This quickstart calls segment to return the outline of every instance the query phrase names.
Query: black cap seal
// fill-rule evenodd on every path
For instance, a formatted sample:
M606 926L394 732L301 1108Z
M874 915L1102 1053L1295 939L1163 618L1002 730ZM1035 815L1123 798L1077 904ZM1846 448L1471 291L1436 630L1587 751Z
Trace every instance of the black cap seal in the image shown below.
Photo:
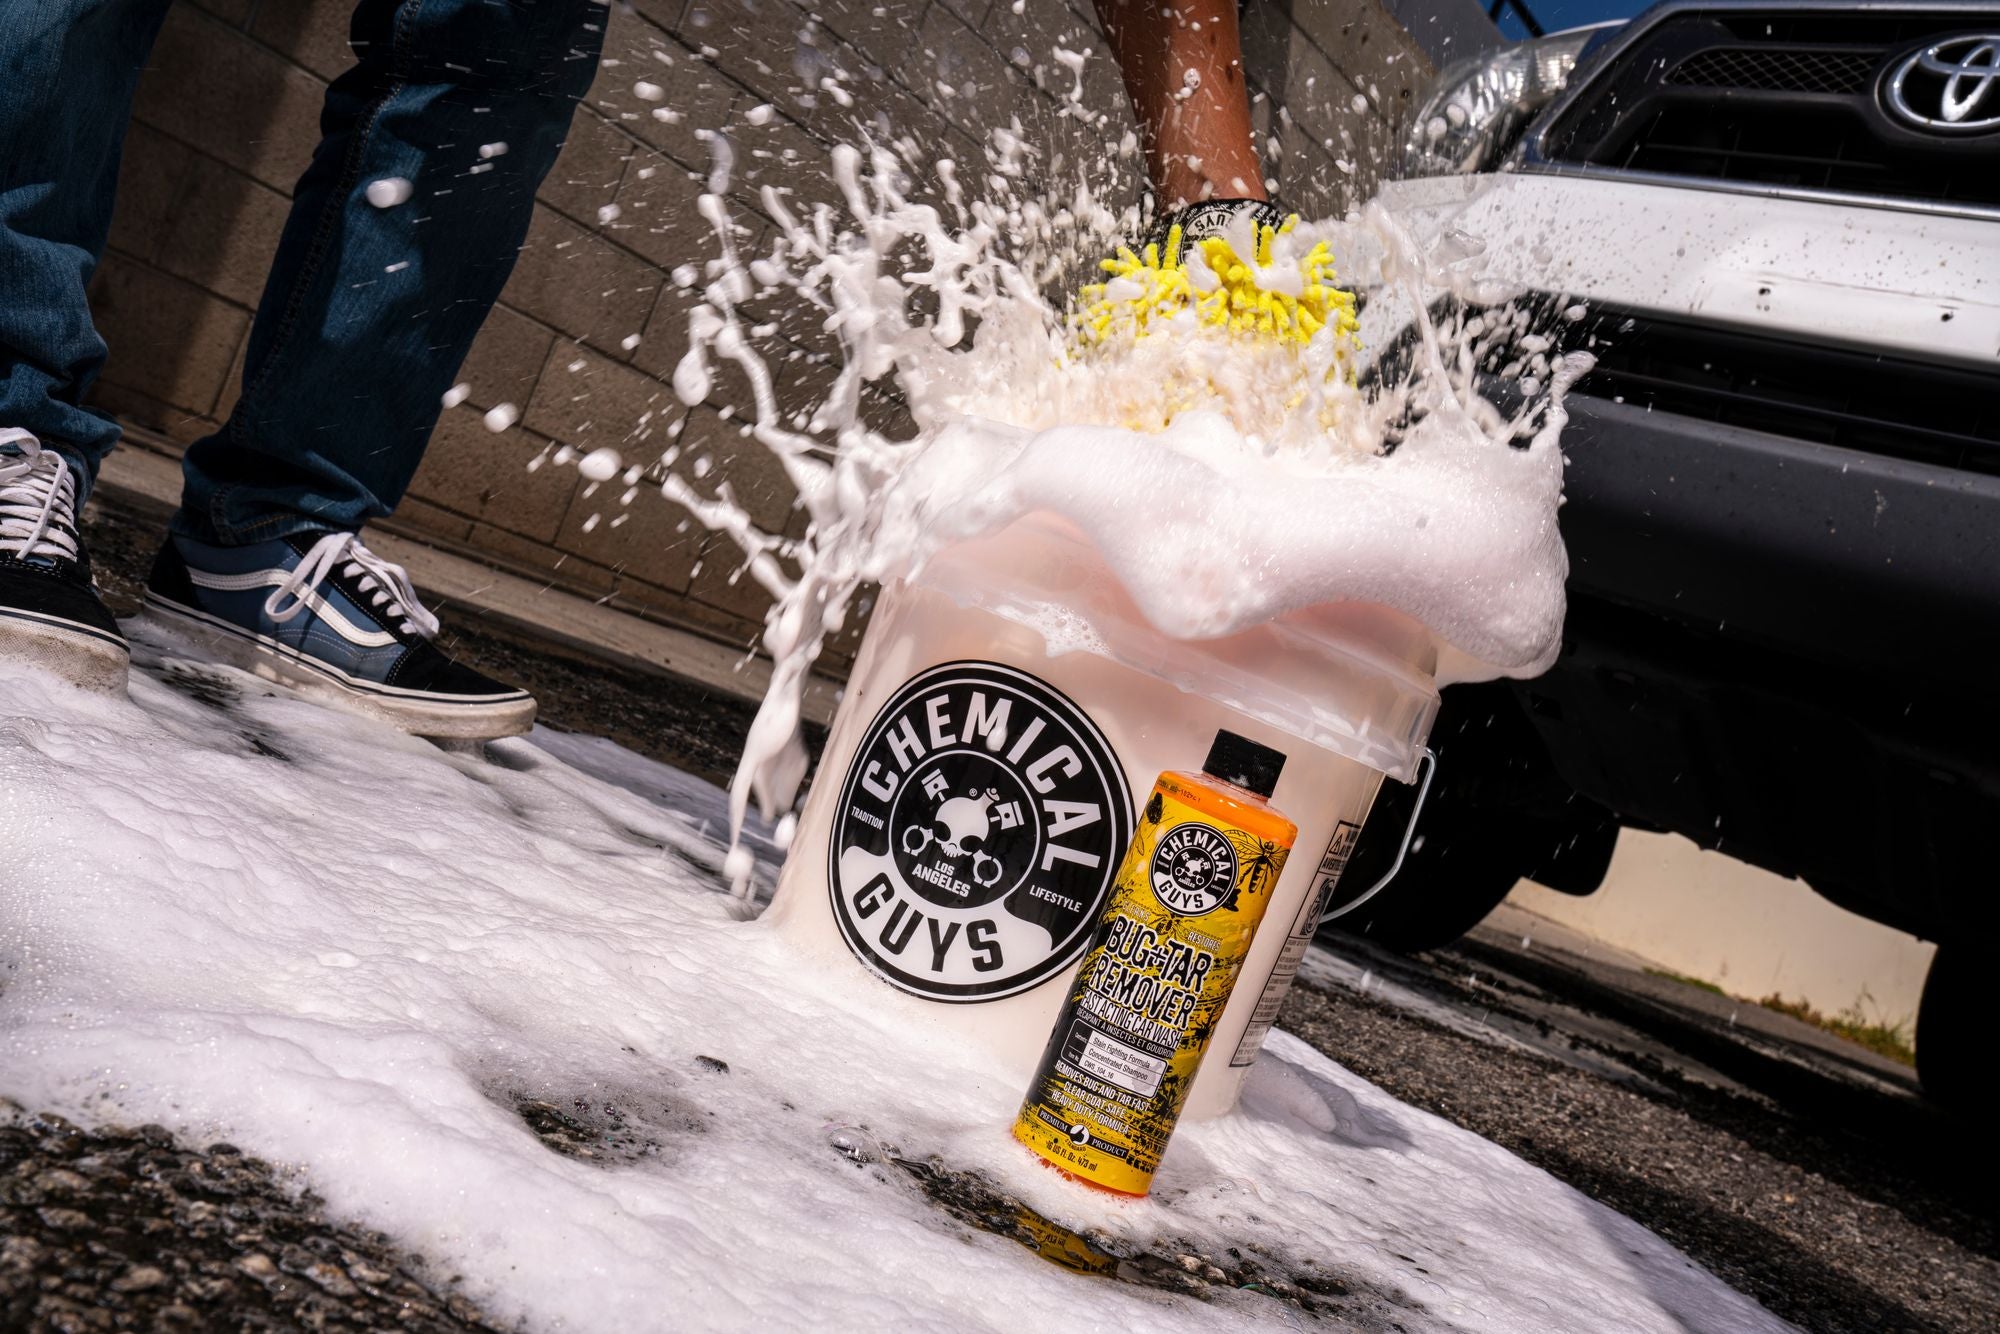
M1283 753L1226 730L1219 730L1203 767L1204 773L1268 798L1272 795L1286 761Z

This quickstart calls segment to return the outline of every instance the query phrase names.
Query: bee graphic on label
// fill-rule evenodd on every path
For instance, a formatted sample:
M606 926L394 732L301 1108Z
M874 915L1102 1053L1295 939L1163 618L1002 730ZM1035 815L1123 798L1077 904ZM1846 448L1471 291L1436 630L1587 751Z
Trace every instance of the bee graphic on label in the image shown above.
M1260 839L1243 831L1231 831L1226 835L1238 854L1242 870L1224 905L1225 909L1236 910L1239 893L1261 893L1268 889L1271 881L1287 850L1274 842Z

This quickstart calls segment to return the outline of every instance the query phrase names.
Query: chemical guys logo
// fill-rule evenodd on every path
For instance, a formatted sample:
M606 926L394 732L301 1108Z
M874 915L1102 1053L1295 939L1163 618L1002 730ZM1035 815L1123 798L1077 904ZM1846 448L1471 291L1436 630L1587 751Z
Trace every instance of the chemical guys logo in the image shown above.
M1237 859L1234 847L1223 833L1204 824L1182 823L1167 831L1157 843L1150 870L1152 890L1161 903L1181 915L1196 916L1208 913L1229 899L1237 875Z
M1131 800L1119 762L1090 719L1070 700L1034 677L998 664L958 661L912 677L881 709L859 745L845 779L830 845L830 894L836 922L851 949L871 969L905 992L944 1002L982 1002L1026 991L1072 964L1086 946L1134 827Z

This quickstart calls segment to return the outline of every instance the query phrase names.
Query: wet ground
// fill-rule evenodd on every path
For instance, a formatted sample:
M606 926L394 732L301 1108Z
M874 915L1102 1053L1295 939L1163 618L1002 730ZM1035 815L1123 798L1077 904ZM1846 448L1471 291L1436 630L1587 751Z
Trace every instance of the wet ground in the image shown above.
M474 1305L452 1290L450 1277L432 1273L377 1234L329 1222L306 1187L223 1142L199 1149L177 1143L159 1126L84 1132L57 1117L30 1115L0 1098L0 1329L50 1331L352 1330L392 1328L417 1331L492 1330Z
M1455 948L1407 959L1337 935L1313 953L1280 1023L1399 1098L1480 1133L1659 1233L1724 1280L1807 1329L1818 1331L1989 1331L2000 1328L2000 1234L1991 1123L1956 1122L1923 1101L1909 1069L1783 1015L1637 969L1529 914L1507 908Z
M1704 1266L1797 1324L1814 1331L1989 1331L2000 1327L2000 1245L1990 1127L1951 1122L1922 1102L1907 1071L1800 1023L1648 973L1513 917L1452 949L1406 960L1344 938L1312 953L1281 1023L1396 1096L1486 1136L1666 1237ZM450 1279L372 1235L325 1219L305 1188L226 1148L177 1145L153 1128L92 1134L12 1111L0 1123L0 1329L487 1328L480 1314L450 1293ZM604 735L712 778L724 777L751 711L746 704L668 679L597 664L567 649L454 615L441 609L454 652L536 691L550 725ZM1120 1255L1047 1231L975 1181L951 1181L933 1165L885 1159L875 1166L956 1217L1119 1280L1178 1286L1265 1284L1307 1322L1394 1329L1402 1295L1343 1291L1338 1256L1307 1273L1271 1273L1253 1256ZM156 517L92 512L85 532L116 610L131 610L158 532ZM520 1113L554 1151L615 1156L645 1148L581 1109L523 1102Z

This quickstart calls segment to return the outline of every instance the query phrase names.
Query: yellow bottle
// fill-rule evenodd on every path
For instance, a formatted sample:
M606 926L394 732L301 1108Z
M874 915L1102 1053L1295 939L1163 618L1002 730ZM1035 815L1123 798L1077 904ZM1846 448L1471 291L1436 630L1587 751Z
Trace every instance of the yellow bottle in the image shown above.
M1126 1195L1145 1195L1297 834L1296 826L1267 803L1286 759L1281 753L1227 731L1219 731L1201 774L1170 772L1159 777L1115 881L1113 890L1014 1127L1014 1136L1054 1167L1082 1181Z

